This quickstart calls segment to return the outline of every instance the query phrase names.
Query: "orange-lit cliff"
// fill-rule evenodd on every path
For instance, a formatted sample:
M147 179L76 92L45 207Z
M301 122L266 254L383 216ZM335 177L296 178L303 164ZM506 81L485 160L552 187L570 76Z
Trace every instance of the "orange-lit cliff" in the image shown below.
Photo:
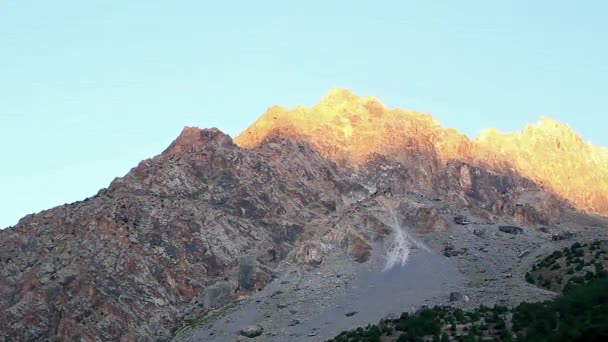
M242 147L254 148L266 137L277 132L301 137L313 144L323 155L336 161L359 165L364 164L373 153L396 156L407 151L415 153L436 152L442 161L460 159L471 163L484 164L496 169L511 168L562 196L580 208L595 213L608 214L608 149L595 146L585 141L568 126L545 117L535 125L529 125L520 133L501 133L493 129L484 130L473 140L453 129L445 128L430 115L407 110L388 108L373 97L359 97L345 89L333 89L319 103L310 108L299 106L290 110L279 106L272 107L247 129L233 140Z

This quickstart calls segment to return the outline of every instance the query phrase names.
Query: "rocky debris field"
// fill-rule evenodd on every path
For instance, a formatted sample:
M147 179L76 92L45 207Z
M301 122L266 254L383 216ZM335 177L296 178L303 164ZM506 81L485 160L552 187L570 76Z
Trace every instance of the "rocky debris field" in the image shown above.
M279 277L263 290L240 302L179 330L175 341L231 341L235 339L253 341L321 341L337 336L340 332L375 323L383 317L394 317L404 311L413 312L425 307L444 306L474 310L482 305L490 307L496 306L514 307L523 302L534 302L556 298L558 294L525 282L525 274L545 256L577 241L584 243L606 235L605 228L608 221L597 216L591 225L579 225L577 213L570 213L560 224L535 227L522 227L514 234L500 230L501 224L466 224L449 230L416 235L429 250L415 248L405 266L397 265L387 271L382 271L386 263L386 246L381 244L374 246L371 259L367 263L360 264L338 252L330 254L331 258L316 266L298 266L286 264ZM251 325L263 327L263 334L253 338L244 337L240 330ZM567 231L573 233L569 240L553 240L552 236ZM451 251L457 250L462 253L445 253L446 248Z
M241 335L243 327L254 325L262 327L264 334L254 339L261 341L309 340L314 341L327 339L346 329L376 321L388 313L401 311L405 308L413 310L420 306L447 301L450 294L462 286L462 277L452 263L440 255L422 250L415 250L405 267L397 266L387 271L382 270L386 261L380 253L363 265L342 256L337 256L318 266L306 269L288 267L279 278L274 280L267 288L207 319L203 318L198 322L184 328L178 332L176 341L230 341Z

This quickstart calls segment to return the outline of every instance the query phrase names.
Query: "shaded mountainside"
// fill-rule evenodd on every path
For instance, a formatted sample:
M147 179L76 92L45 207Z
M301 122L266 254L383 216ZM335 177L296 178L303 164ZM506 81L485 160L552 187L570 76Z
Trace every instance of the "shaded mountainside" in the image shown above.
M272 107L234 141L244 147L256 146L267 136L277 131L306 138L325 156L342 163L363 164L376 154L395 155L414 160L420 156L428 156L431 152L435 153L440 162L444 163L452 159L458 159L474 164L483 164L493 169L504 170L514 170L542 186L546 186L581 209L602 214L608 214L608 149L595 146L585 141L568 126L547 118L541 119L537 125L529 125L520 133L503 134L493 129L484 130L476 139L471 140L453 129L444 128L430 115L407 110L389 108L373 97L361 98L345 89L333 89L319 103L310 108L299 106L291 110L278 106Z
M368 213L390 204L402 224L420 233L449 228L454 224L454 213L463 208L488 222L524 225L544 224L558 220L568 202L512 170L495 168L463 158L445 159L445 148L440 148L429 135L431 131L415 129L418 119L413 115L410 121L404 120L393 131L406 130L392 138L404 139L407 148L395 147L395 153L377 153L373 135L361 135L360 150L373 152L357 163L342 149L343 142L332 141L325 145L301 132L273 130L256 137L255 144L245 144L242 138L236 140L243 148L217 129L188 128L159 156L146 160L91 198L24 217L17 225L0 232L0 337L19 340L155 340L170 336L170 330L209 311L262 288L273 279L275 266L283 260L312 265L322 262L327 246L340 250L358 262L366 262L373 251L373 243L391 234L391 228ZM342 139L348 131L325 126L324 134ZM330 97L321 108L330 112L343 107ZM373 104L368 113L384 113ZM444 209L436 209L440 201Z

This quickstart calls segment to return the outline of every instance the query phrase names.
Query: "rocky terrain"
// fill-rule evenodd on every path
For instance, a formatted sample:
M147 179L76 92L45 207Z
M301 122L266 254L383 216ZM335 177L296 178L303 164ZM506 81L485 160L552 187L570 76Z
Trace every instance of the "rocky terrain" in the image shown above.
M344 89L333 89L317 104L310 108L299 106L293 109L288 109L278 106L273 106L235 140L240 146L249 147L258 145L265 137L278 131L288 135L304 137L313 144L322 155L343 163L365 164L377 154L398 156L404 159L424 158L434 153L441 164L454 159L469 163L486 165L490 169L506 171L514 170L523 176L535 181L540 187L547 187L579 208L601 214L608 214L608 150L585 141L569 126L544 117L535 125L528 125L522 132L510 133L501 133L494 129L484 130L473 140L453 129L445 128L430 115L397 108L389 108L373 97L360 97Z
M455 152L470 150L467 144L439 143L439 137L458 136L454 131L429 130L432 117L387 110L376 101L354 99L355 110L340 91L328 94L304 123L274 108L235 141L216 129L186 128L162 154L145 161L89 199L24 217L19 223L0 232L0 340L42 340L127 341L167 340L176 335L179 340L233 340L243 332L260 340L318 339L334 337L338 331L379 320L380 316L429 303L444 303L453 292L462 306L497 302L508 304L551 297L555 294L528 284L523 278L539 252L565 242L552 239L552 234L579 239L604 234L608 226L604 218L579 211L588 205L543 184L514 168L470 158ZM383 140L376 140L372 122L379 132L391 131ZM596 204L592 193L583 196ZM316 121L335 125L317 127Z
M411 256L403 266L398 264L388 270L384 269L389 260L388 243L374 247L371 259L362 265L341 257L333 257L318 266L304 269L290 265L264 290L231 306L183 326L177 332L176 341L230 341L238 338L243 328L253 326L261 328L261 334L250 341L324 341L337 336L340 332L377 323L382 317L394 318L403 311L416 312L424 307L449 306L473 311L481 305L514 307L523 302L534 302L556 298L559 294L526 282L525 275L536 264L555 251L571 245L576 241L591 243L595 238L608 238L608 220L599 216L582 221L578 213L570 212L563 215L564 221L550 225L535 225L515 234L503 232L500 225L476 223L423 234L411 234L421 247L413 247ZM567 232L576 234L567 239L558 241L554 237Z

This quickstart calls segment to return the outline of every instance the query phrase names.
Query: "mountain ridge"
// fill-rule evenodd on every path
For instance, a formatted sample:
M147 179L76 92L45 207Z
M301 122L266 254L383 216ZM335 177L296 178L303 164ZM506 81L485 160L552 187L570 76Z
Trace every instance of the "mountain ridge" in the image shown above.
M444 165L449 159L457 159L477 164L483 164L497 170L507 170L511 168L542 185L550 188L582 210L607 215L608 209L608 149L594 145L584 140L568 125L546 117L541 117L537 123L526 125L521 132L502 133L494 129L484 129L473 140L454 129L444 127L430 115L409 110L391 109L373 97L360 97L345 89L332 89L313 107L296 106L293 110L274 105L238 136L234 138L236 144L245 148L252 148L272 132L296 135L308 140L325 156L342 163L357 165L364 164L372 154L399 154L408 149L435 149Z

